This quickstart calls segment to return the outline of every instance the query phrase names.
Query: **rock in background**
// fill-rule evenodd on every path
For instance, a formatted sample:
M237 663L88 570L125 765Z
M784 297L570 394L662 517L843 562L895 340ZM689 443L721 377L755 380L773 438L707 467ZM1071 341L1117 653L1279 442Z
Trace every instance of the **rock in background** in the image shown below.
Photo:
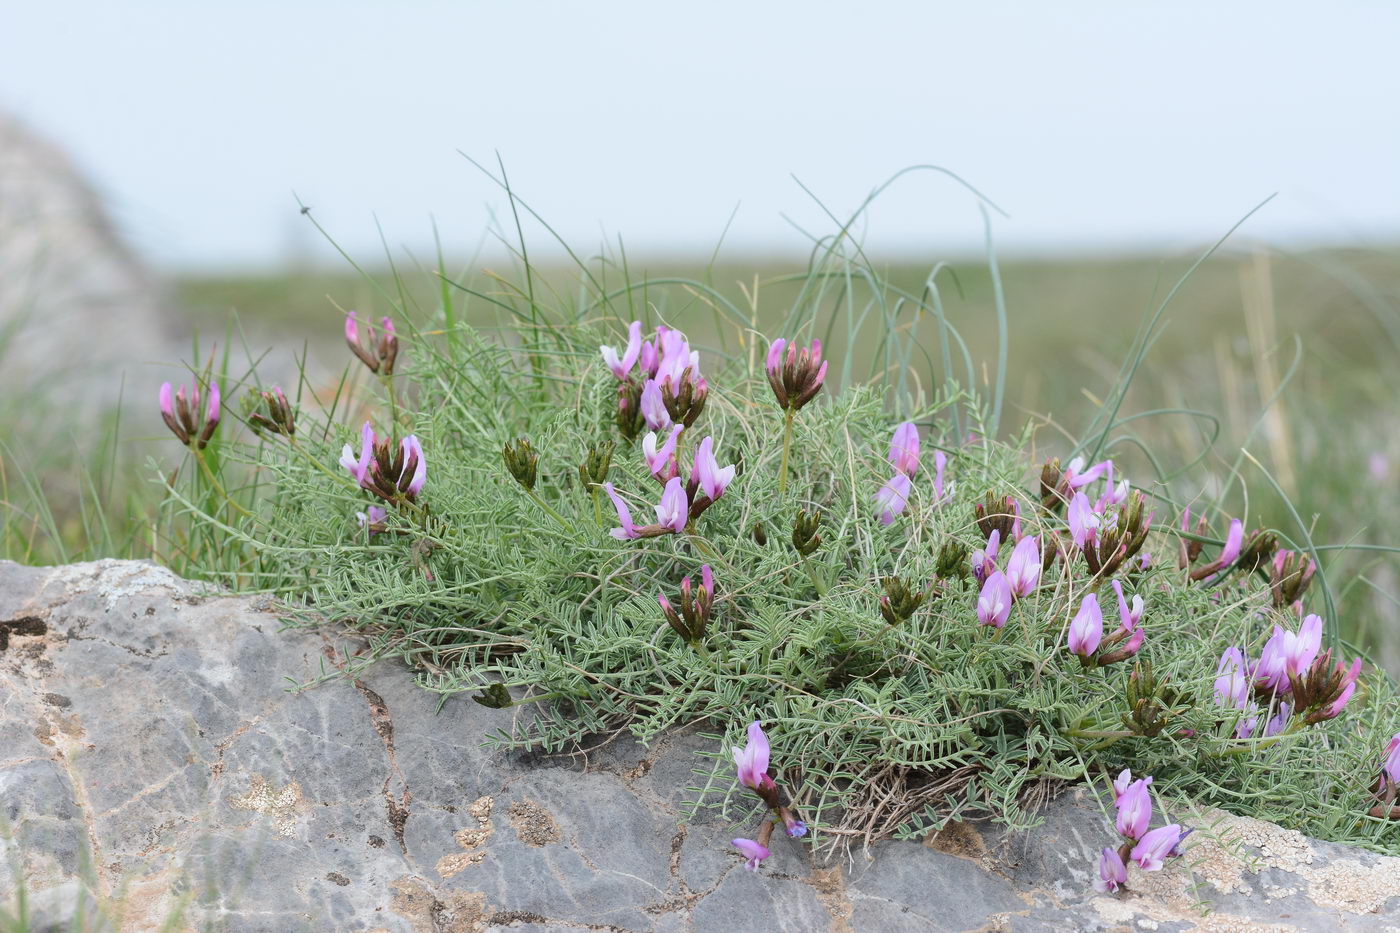
M245 599L207 596L157 566L106 560L52 569L0 563L0 905L12 908L21 876L41 930L65 929L76 912L99 918L89 929L153 930L174 916L173 928L254 931L701 931L1395 930L1400 924L1400 861L1313 840L1260 821L1218 814L1193 837L1188 857L1153 875L1132 875L1132 893L1099 897L1091 888L1097 849L1116 840L1108 818L1083 791L1051 802L1042 827L1022 834L960 823L924 843L893 842L832 865L814 861L809 843L778 838L760 873L745 871L728 838L753 831L755 813L687 817L684 805L710 743L680 732L648 748L617 741L579 761L483 750L482 739L532 709L489 710L459 696L441 709L401 665L389 662L298 694L287 688L337 668L348 645L304 630L282 631L270 607Z
M127 395L147 402L163 377L151 361L174 359L180 348L177 323L161 284L119 239L97 194L63 153L10 116L0 112L0 387L97 405L115 400L125 373Z

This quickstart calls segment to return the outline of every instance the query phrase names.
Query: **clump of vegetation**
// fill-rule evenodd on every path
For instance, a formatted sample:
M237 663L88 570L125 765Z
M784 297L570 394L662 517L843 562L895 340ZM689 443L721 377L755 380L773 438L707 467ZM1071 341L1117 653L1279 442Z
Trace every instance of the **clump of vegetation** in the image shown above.
M1055 785L1132 771L1153 774L1157 789L1337 839L1398 852L1388 807L1376 804L1381 757L1400 713L1391 681L1338 640L1330 586L1306 531L1255 530L1211 508L1193 525L1185 473L1134 447L1121 404L1156 320L1087 435L1048 461L1037 454L1036 424L1008 432L1002 426L1003 369L978 393L954 374L976 372L965 345L942 313L935 270L919 294L896 289L839 236L820 245L796 300L760 334L758 302L746 312L697 281L677 284L709 317L664 307L643 281L607 286L586 266L576 296L537 295L527 264L522 285L487 294L444 278L436 321L418 330L386 290L399 330L387 318L365 344L352 317L346 332L358 364L330 399L253 385L190 470L170 481L168 523L183 517L222 545L201 550L209 577L282 595L294 624L342 626L366 637L372 650L347 666L397 656L416 671L424 688L494 706L534 705L498 744L559 750L620 729L646 740L678 725L714 730L717 756L696 805L726 806L739 797L725 748L752 722L762 722L764 768L784 791L763 805L826 844L922 834L954 818L986 816L1023 826ZM462 299L498 310L500 327L467 326ZM212 411L172 414L189 441L220 415ZM767 792L748 755L749 788ZM1002 314L999 358L1010 334Z

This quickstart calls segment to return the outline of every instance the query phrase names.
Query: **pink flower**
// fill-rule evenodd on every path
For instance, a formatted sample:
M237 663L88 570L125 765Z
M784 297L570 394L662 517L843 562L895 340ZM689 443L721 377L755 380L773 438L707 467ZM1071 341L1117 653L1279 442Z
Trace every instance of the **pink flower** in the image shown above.
M984 583L977 604L977 616L980 624L987 625L1000 629L1008 622L1012 601L1011 589L1006 576L1000 570L993 570Z
M1115 805L1122 796L1129 788L1133 782L1131 771L1128 769L1124 769L1113 782L1113 789ZM1152 776L1147 776L1143 780L1146 785L1150 786L1153 780Z
M1082 658L1091 658L1097 650L1103 638L1104 623L1101 609L1096 595L1091 593L1083 598L1080 608L1071 622L1067 634L1067 642L1070 651Z
M721 497L734 477L737 468L733 465L721 469L713 452L713 438L707 435L696 448L693 464L693 476L706 496L713 501Z
M672 419L665 406L660 386L656 379L648 379L643 387L640 398L640 410L649 429L653 431L666 430L672 428Z
M371 536L377 533L378 529L376 526L382 526L387 517L387 511L382 507L370 505L366 512L356 512L355 516L360 529L367 529Z
M1383 771L1392 783L1400 784L1400 731L1392 737L1386 749L1386 756L1383 763Z
M645 459L653 476L663 482L678 475L679 471L675 459L675 453L679 435L683 429L683 425L675 424L666 441L658 450L657 445L658 438L656 432L650 432L644 436L642 444Z
M1356 682L1362 667L1362 660L1358 657L1353 662L1349 669L1344 674L1344 686L1338 698L1325 709L1325 718L1334 718L1339 715L1349 703L1356 690Z
M1317 615L1308 615L1296 635L1275 624L1273 633L1265 645L1253 673L1257 685L1264 690L1286 693L1291 689L1290 675L1301 677L1311 665L1319 652L1321 640L1322 620Z
M942 450L935 450L934 455L935 470L934 487L934 504L938 505L951 495L951 485L945 489L944 474L948 456Z
M377 336L372 324L368 326L368 350L361 342L356 313L351 311L347 313L345 324L345 336L348 346L360 361L374 373L392 374L398 348L398 342L391 319L385 316L381 322L383 333Z
M410 435L402 439L401 446L404 457L404 472L407 473L412 468L411 480L404 491L410 500L416 497L423 487L426 480L426 460L421 443L415 435Z
M1114 579L1111 584L1117 596L1122 629L1131 632L1135 631L1144 611L1144 601L1142 595L1133 595L1131 610L1127 601L1124 596L1120 580Z
M1263 737L1271 737L1277 735L1285 729L1292 713L1292 705L1286 701L1280 701L1276 714L1265 725Z
M618 380L625 380L637 359L641 349L641 321L633 321L629 327L629 335L628 342L623 353L620 358L615 348L608 346L600 346L601 354L606 364Z
M733 747L731 751L736 765L738 779L741 784L756 791L765 790L774 786L773 780L767 773L769 762L771 746L761 726L761 721L754 721L748 726L746 744L744 748Z
M370 422L366 421L362 428L362 441L358 461L350 444L344 445L339 463L342 467L346 469L361 487L367 487L369 473L372 461L372 449L376 438Z
M766 356L765 369L770 378L780 378L783 352L787 344L786 338L776 338L771 344Z
M609 530L610 535L620 540L633 539L639 537L628 507L624 500L619 496L611 482L605 482L602 487L613 503L616 509L621 527Z
M896 427L892 440L888 459L896 471L912 477L917 472L920 461L920 444L917 427L911 422L905 421Z
M1168 824L1143 835L1131 852L1130 857L1145 871L1155 871L1162 869L1165 859L1173 854L1182 835L1181 827L1176 824Z
M1217 704L1243 710L1246 706L1250 691L1248 662L1238 647L1230 646L1221 656L1214 685L1215 700Z
M1037 588L1042 568L1037 536L1025 536L1016 544L1008 561L1006 573L1014 598L1025 598Z
M173 392L170 382L162 383L159 393L159 408L163 421L175 436L186 446L193 444L201 451L205 448L220 420L221 410L219 385L211 382L206 412L200 417L200 393L198 383L194 384L192 393L187 398L184 386Z
M993 529L987 539L985 549L976 549L969 560L975 578L979 584L983 583L992 572L996 570L995 563L1000 543L1000 529Z
M639 356L639 368L642 375L649 380L655 378L660 364L660 355L657 345L652 341L647 341L642 344Z
M1140 651L1145 639L1145 628L1139 627L1134 630L1126 641L1118 648L1100 658L1100 664L1106 664L1116 663L1134 656Z
M1305 617L1297 635L1285 632L1282 651L1284 658L1284 667L1286 675L1301 676L1311 665L1320 650L1323 622L1318 615L1310 614Z
M1257 727L1261 712L1257 704L1248 703L1246 715L1242 717L1237 723L1234 735L1235 739L1246 739L1252 736Z
M906 507L911 488L911 480L906 474L897 473L876 494L876 503L880 510L880 520L883 525L891 525L895 519Z
M780 815L784 823L785 831L790 838L800 838L806 835L808 831L806 824L800 820L786 807L781 807Z
M1136 780L1124 790L1116 801L1117 808L1116 827L1120 834L1131 840L1141 840L1151 821L1153 807L1149 790L1149 779Z
M807 404L822 387L828 366L827 362L823 360L820 340L813 339L809 350L799 351L796 343L789 343L785 338L778 338L771 343L765 362L766 374L773 393L781 408L791 411L799 410Z
M1102 893L1111 893L1127 882L1127 868L1116 850L1107 847L1102 850L1099 862L1099 878L1095 883L1094 888Z
M1241 520L1236 519L1231 522L1224 545L1216 562L1222 570L1231 565L1238 559L1243 542L1243 524Z
M1085 469L1085 460L1081 456L1072 459L1066 467L1063 474L1068 488L1072 490L1078 490L1104 475L1105 471L1112 471L1112 462L1108 460L1099 463Z
M221 416L221 400L219 384L215 382L210 383L204 431L201 433L206 437L210 435L214 427L219 423Z
M745 868L750 871L757 871L760 863L771 856L770 850L756 841L744 838L734 838L731 843L747 858Z
M660 384L670 379L673 389L678 389L687 368L692 369L692 377L698 379L700 375L698 366L699 358L698 352L691 350L687 340L679 330L661 327L658 331L658 341L660 360L655 379Z
M1378 451L1371 454L1368 461L1369 471L1373 479L1379 482L1385 482L1390 477L1390 464L1388 459L1384 453Z
M673 531L678 534L683 532L689 519L689 505L684 485L678 476L668 480L656 510L658 524Z
M1094 512L1088 498L1081 492L1077 492L1071 500L1068 511L1068 520L1072 539L1076 547L1082 551L1097 540L1098 532L1102 524L1102 518Z

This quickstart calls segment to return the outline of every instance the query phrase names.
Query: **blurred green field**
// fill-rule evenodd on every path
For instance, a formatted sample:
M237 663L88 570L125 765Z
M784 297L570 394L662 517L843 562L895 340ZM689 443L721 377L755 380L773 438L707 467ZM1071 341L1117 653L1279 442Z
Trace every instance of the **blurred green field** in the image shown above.
M1170 414L1138 420L1111 452L1134 478L1202 458L1208 475L1198 494L1212 499L1226 487L1250 526L1265 525L1327 545L1400 545L1400 501L1394 493L1400 462L1394 371L1400 359L1400 249L1336 250L1293 254L1261 249L1218 255L1198 268L1177 294L1123 405L1123 413L1194 409L1218 418ZM1060 454L1090 424L1115 382L1141 328L1198 254L1087 259L1001 259L1000 268L1010 326L1004 431L1032 422L1045 456ZM152 517L161 493L144 461L152 451L172 465L181 451L163 438L154 408L82 458L60 432L35 433L35 406L0 408L0 427L8 440L0 467L5 512L0 537L4 556L35 563L109 554L172 558ZM377 316L406 305L424 322L437 312L446 293L469 322L484 327L502 318L492 299L523 287L517 270L508 265L447 273L447 287L428 269L373 269L373 283L353 271L177 279L174 288L204 346L233 329L251 357L275 347L294 376L289 350L305 354L311 380L332 387L348 360L341 339L341 308ZM718 323L714 303L727 300L768 331L798 296L793 279L804 259L705 264L691 260L590 260L587 268L604 292L627 280L652 283L616 299L617 319L647 311L678 324L715 353L747 352L742 331ZM1395 555L1380 550L1330 551L1345 631L1377 647L1390 670L1400 670L1400 614L1396 610ZM997 359L996 300L985 258L969 257L938 270L936 285L946 314L966 340L978 390L989 390ZM532 282L539 305L564 307L583 293L578 269L547 267ZM855 380L884 362L879 346L842 347L839 333L830 343L830 357L856 359ZM909 262L878 267L911 296L923 293L931 269ZM912 367L910 391L938 386L942 370L932 352ZM935 323L923 316L915 337L932 348ZM851 303L851 315L890 313L861 298ZM906 313L899 328L915 326Z

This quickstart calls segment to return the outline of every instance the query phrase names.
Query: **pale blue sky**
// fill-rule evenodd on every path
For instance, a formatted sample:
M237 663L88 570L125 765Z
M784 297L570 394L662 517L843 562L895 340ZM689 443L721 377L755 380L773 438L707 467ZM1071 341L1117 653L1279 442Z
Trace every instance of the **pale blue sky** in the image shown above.
M1281 194L1247 229L1254 238L1291 244L1400 236L1400 4L1347 2L863 3L465 2L314 0L212 4L187 2L33 3L0 0L0 103L70 148L107 195L137 248L167 266L275 265L291 245L308 243L291 193L300 194L353 253L377 251L376 214L392 243L424 248L434 214L455 253L472 250L500 198L455 150L489 161L499 149L516 186L569 239L585 251L618 232L638 254L709 248L738 204L730 247L792 253L804 245L780 214L820 229L822 216L788 176L794 173L840 211L851 209L869 188L905 164L933 162L960 172L1012 214L998 229L1004 247L1026 251L1181 246L1214 237L1271 191ZM980 236L972 200L930 177L908 182L873 211L868 240L879 247L922 253L965 249Z

